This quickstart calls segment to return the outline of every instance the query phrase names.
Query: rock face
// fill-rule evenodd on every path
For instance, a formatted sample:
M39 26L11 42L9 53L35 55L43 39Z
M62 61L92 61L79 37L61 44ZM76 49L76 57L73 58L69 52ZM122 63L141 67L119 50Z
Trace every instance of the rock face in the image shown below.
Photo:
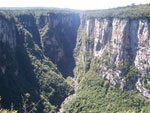
M73 15L53 14L50 13L49 16L43 16L39 17L38 21L39 25L38 25L40 32L41 37L42 45L44 49L45 55L50 58L53 62L53 63L57 64L59 69L62 73L63 74L67 76L73 74L73 72L68 70L73 70L72 68L74 67L73 48L74 49L76 44L77 30L79 26L80 22L80 19L78 15L74 14ZM69 69L70 67L71 69Z
M83 51L81 55L84 59L82 63L82 64L77 60L76 59L77 64L86 65L88 61L89 62L88 58L85 54L89 53L92 57L90 59L91 63L90 64L92 68L94 65L98 65L97 67L93 69L95 71L99 73L99 75L103 77L104 79L109 80L110 83L116 87L126 88L131 89L135 88L140 92L141 92L144 97L150 98L149 95L150 94L148 89L144 88L144 84L137 85L135 85L141 83L138 81L142 81L141 78L145 77L145 76L150 74L150 59L149 61L150 55L150 48L149 50L150 41L149 36L150 28L149 20L145 19L137 19L133 20L127 19L112 18L98 19L94 18L96 19L90 19L86 20L85 29L87 29L82 32L86 32L86 36L82 37L83 38L82 43L86 42L88 40L94 40L93 43L89 43L85 46L81 47L80 51ZM131 75L131 72L135 72L133 73ZM92 55L91 53L90 51L92 51ZM79 59L79 57L76 58ZM81 44L81 39L80 42ZM84 49L87 48L89 49ZM133 83L130 82L132 81Z
M46 15L42 14L38 16L31 14L25 14L16 16L17 21L15 26L14 21L10 21L0 16L0 42L7 45L1 45L0 51L2 55L1 54L1 59L5 59L0 61L0 80L4 82L1 91L5 89L6 86L9 87L13 85L12 79L16 80L17 76L18 78L17 84L20 79L20 72L24 73L26 77L22 79L25 81L32 80L32 82L29 81L30 86L32 86L33 79L37 82L35 77L31 78L31 73L34 73L31 68L33 63L38 71L38 66L36 63L41 63L41 67L43 66L43 62L49 61L54 66L50 67L49 65L39 72L39 77L43 72L47 74L47 69L52 69L57 67L56 72L61 72L63 76L59 79L63 81L66 76L73 75L73 69L75 66L75 78L79 83L85 73L91 70L96 72L102 77L115 87L125 89L137 89L141 94L147 98L150 98L150 32L150 20L146 19L130 19L126 18L122 19L118 18L107 18L99 19L95 18L89 19L82 18L77 14L65 14L49 13ZM8 45L14 49L16 46L16 52L9 49L7 53L4 48ZM32 57L34 61L37 56L37 62L32 62L26 66L26 64ZM12 83L8 85L7 83L9 79ZM60 105L59 100L55 105ZM67 95L63 95L62 101ZM6 89L5 94L9 94ZM75 96L75 95L70 96L69 99ZM58 85L58 89L62 86ZM21 59L24 57L25 61ZM55 97L59 96L54 94ZM21 66L23 62L25 64ZM45 66L48 63L44 63ZM9 77L5 77L6 74ZM35 49L35 51L31 51ZM22 67L20 71L20 67Z
M21 105L21 95L23 95L27 92L31 94L33 98L30 100L34 101L39 100L42 93L43 103L46 103L41 110L40 106L38 112L50 112L53 108L55 112L57 108L66 97L73 92L73 90L63 77L66 77L73 74L72 70L73 70L75 64L73 56L73 50L76 44L77 30L80 23L80 19L78 14L64 14L58 13L60 14L51 13L46 15L40 14L38 18L33 14L28 13L22 14L23 13L15 15L15 20L10 20L4 17L0 17L0 84L0 96L7 101L0 104L5 108L11 107L10 106L11 101L15 105L15 109L19 109Z
M16 46L16 40L15 27L15 23L14 22L10 22L6 19L5 18L0 16L0 41L2 41L4 43L8 43L12 49L13 48Z
M64 14L58 13L60 14L50 13L46 14L48 15L43 15L43 14L36 16L29 14L18 15L17 18L17 19L21 25L25 28L31 33L33 38L36 42L42 49L45 55L55 64L56 64L60 72L66 77L69 75L73 75L73 71L72 71L75 65L74 59L73 56L73 49L75 48L76 42L77 32L80 22L80 18L78 14Z

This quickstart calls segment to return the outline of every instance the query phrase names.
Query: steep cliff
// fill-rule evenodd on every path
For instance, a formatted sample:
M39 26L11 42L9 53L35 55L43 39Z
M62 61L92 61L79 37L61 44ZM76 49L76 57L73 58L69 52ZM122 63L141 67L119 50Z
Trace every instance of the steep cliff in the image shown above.
M48 12L48 14L46 15L40 14L42 15L37 15L38 12L33 15L34 14L25 14L17 15L16 17L19 23L25 27L32 35L37 44L41 47L45 55L46 56L55 64L57 64L57 67L62 74L66 77L70 75L70 76L74 75L72 71L75 65L74 59L73 56L73 51L75 47L76 44L77 30L79 26L80 22L79 16L76 14L57 14Z
M143 86L139 86L138 83L144 79L141 78L145 78L148 84L149 78L146 77L148 77L150 68L149 61L149 20L147 19L140 19L132 20L128 19L110 18L106 18L104 19L91 19L86 21L85 27L86 31L84 31L86 35L85 39L81 39L85 41L81 43L84 44L80 50L84 52L81 52L82 62L83 60L82 65L86 65L87 62L91 62L90 67L94 69L92 70L98 72L100 76L101 76L105 79L110 81L110 83L116 87L126 88L129 89L133 89L136 84L136 88L141 92L142 88L144 91L142 94L148 98L150 98L148 90L144 90ZM90 60L88 60L87 54L90 54ZM89 44L89 40L90 38L90 42Z
M79 83L79 87L77 92L77 96L70 102L64 106L65 112L78 112L82 111L87 112L91 110L90 112L95 112L99 111L104 112L117 112L122 110L122 109L126 110L131 109L138 109L135 111L140 112L142 109L145 110L149 108L142 108L134 106L137 100L139 104L148 100L141 97L143 96L150 99L149 70L149 32L150 28L149 19L145 18L141 19L117 18L97 18L85 19L83 15L81 22L81 24L78 31L78 35L77 42L74 55L75 56L76 66L74 70L76 79ZM138 96L140 92L142 96ZM134 101L130 103L130 100L134 100ZM91 104L92 101L95 104ZM116 88L119 89L117 92ZM86 108L90 108L87 110ZM115 105L120 104L121 105ZM132 108L129 107L132 106Z
M73 49L75 45L76 37L76 30L79 24L78 18L77 21L78 23L74 26L69 26L67 22L70 20L70 24L74 24L77 22L71 19L74 17L78 17L78 15L74 15L68 14L67 15L57 14L58 18L56 27L50 24L56 19L52 17L56 14L52 14L48 16L39 15L39 18L32 14L27 13L23 14L22 13L11 17L13 19L10 21L4 16L0 19L1 23L0 22L1 30L1 39L0 37L1 42L0 49L1 54L0 67L1 67L0 74L0 82L1 80L0 89L0 95L4 101L2 103L3 108L7 108L11 106L11 103L13 103L15 108L19 110L19 112L23 112L21 109L22 103L21 96L28 92L31 96L30 101L33 102L37 102L41 100L40 104L37 108L37 112L56 112L58 108L61 104L65 97L69 95L73 92L73 88L68 84L63 77L69 76L67 75L72 72L72 69L74 65L73 53ZM44 17L46 22L48 20L44 26L37 22L41 21L40 17ZM64 71L59 68L66 67ZM57 26L63 26L57 30ZM62 63L57 63L60 59ZM50 40L51 44L47 43ZM70 70L70 65L72 66ZM69 60L69 63L66 61Z
M124 13L119 13L116 11L119 16L114 13L110 16L109 10L106 17L103 13L97 13L100 14L89 19L88 15L97 12L82 12L80 14L69 12L60 12L62 13L46 10L37 10L9 11L4 14L10 15L10 20L4 16L0 16L0 95L3 99L2 104L3 108L9 108L12 101L15 105L14 107L22 112L21 109L22 104L21 95L27 93L31 94L30 102L37 102L41 100L36 112L43 113L51 112L57 112L61 105L62 109L67 113L80 112L93 112L91 113L103 112L114 113L126 110L133 110L140 113L142 111L146 113L150 112L149 110L150 100L150 65L149 55L150 49L149 50L150 41L149 37L150 27L150 21L148 17L135 17L130 15L124 16L129 11L132 15L132 7L130 10L125 9ZM73 76L78 83L78 87L74 92L72 86L65 80L69 76ZM62 102L69 98L69 100L64 106ZM67 96L71 95L71 99Z
M16 44L15 27L15 21L14 23L13 19L8 20L8 19L1 15L0 16L0 41L4 43L8 43L11 48L15 48Z
M11 19L7 19L7 18L1 15L0 18L0 84L1 82L0 89L0 94L6 101L5 103L4 101L4 106L7 106L9 100L12 101L11 97L10 97L18 87L18 85L14 82L17 78L18 72L18 67L17 67L15 51L16 45L16 36L15 23L11 17ZM17 97L16 100L18 100Z
M80 23L80 19L78 15L76 14L56 14L50 13L49 16L40 16L37 21L39 30L40 32L42 47L45 55L50 58L51 61L56 64L59 70L64 76L65 77L70 76L68 75L73 76L73 72L72 71L75 65L74 59L73 56L73 51L75 47L76 43L77 31L78 28ZM40 24L41 23L43 24Z

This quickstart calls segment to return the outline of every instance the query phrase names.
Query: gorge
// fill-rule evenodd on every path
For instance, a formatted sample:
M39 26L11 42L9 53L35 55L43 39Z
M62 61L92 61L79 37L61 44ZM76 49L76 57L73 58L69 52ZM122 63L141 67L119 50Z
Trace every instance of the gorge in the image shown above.
M0 15L0 96L2 97L1 106L6 109L10 109L11 103L13 103L15 109L22 113L22 97L28 92L30 95L29 103L41 101L37 107L35 112L40 113L56 113L60 111L60 113L98 113L102 112L113 113L117 113L130 110L137 112L150 113L150 57L150 28L149 5L140 5L142 6L130 7L126 7L118 9L113 9L101 11L76 11L44 9L32 10L27 9L21 10L1 10Z

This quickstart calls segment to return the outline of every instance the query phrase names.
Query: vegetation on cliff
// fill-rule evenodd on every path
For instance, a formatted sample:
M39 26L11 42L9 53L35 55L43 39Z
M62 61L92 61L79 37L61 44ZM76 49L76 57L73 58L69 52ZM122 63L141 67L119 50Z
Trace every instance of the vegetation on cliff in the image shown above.
M135 113L139 113L141 112L146 113L150 112L150 106L149 108L150 102L150 100L148 100L139 94L137 91L133 90L126 90L124 91L111 86L108 81L104 81L98 74L92 71L90 71L86 73L79 84L79 87L76 94L76 97L72 99L73 100L69 102L65 105L64 106L64 112L67 113L80 113L78 112L84 113L88 112L89 113L98 113L102 112L111 113L115 113L123 111L127 111L129 110L137 112Z
M1 56L0 65L1 66L0 73L0 79L1 83L0 88L0 94L2 97L4 101L2 101L2 107L5 108L9 108L12 102L14 104L14 108L18 110L21 112L22 105L21 96L25 94L25 93L29 93L31 96L29 102L37 102L41 100L38 107L37 105L37 111L35 112L41 112L45 113L50 112L56 112L61 103L64 99L66 97L72 93L73 93L73 88L67 83L58 69L52 62L50 59L45 56L43 51L41 47L40 36L38 37L35 20L33 16L31 15L27 15L28 18L23 18L23 20L16 20L16 40L17 44L15 48L11 48L10 49L9 44L0 42L0 52ZM22 15L23 16L27 17L26 16L26 15ZM27 20L29 19L30 21Z
M110 62L111 58L111 49L110 49L102 54L103 59L97 59L93 57L94 39L94 35L92 33L87 36L86 31L86 19L89 18L128 18L133 19L146 18L150 18L150 5L143 5L135 6L133 5L128 7L111 9L99 11L81 11L80 20L77 12L73 13L71 12L43 10L31 10L1 11L2 15L0 17L5 19L9 22L15 22L16 26L16 48L10 48L8 43L4 43L0 42L0 95L3 99L2 106L4 109L10 107L12 101L14 104L14 108L21 112L22 103L21 94L30 93L31 97L29 102L37 102L41 100L36 112L43 113L54 113L58 111L58 109L65 98L73 93L73 84L69 75L73 75L72 71L74 67L74 75L79 84L79 87L76 93L76 96L64 106L64 112L69 113L77 113L81 112L85 113L89 112L94 113L105 112L110 113L115 112L113 113L119 112L124 113L124 111L130 112L131 111L147 113L150 112L150 100L147 99L139 94L134 88L129 90L128 88L122 89L113 87L110 82L100 77L104 67L108 68L110 67L115 70L117 68L114 64ZM139 71L133 62L127 63L123 61L119 68L126 73L125 81L130 81ZM145 87L149 89L150 87L147 79L149 79L149 74L145 77L141 78ZM64 23L64 17L70 18ZM126 85L130 87L132 81ZM68 20L73 17L72 23ZM103 69L99 65L103 63ZM0 35L0 39L4 36ZM63 22L58 24L59 21ZM51 21L56 19L57 21Z

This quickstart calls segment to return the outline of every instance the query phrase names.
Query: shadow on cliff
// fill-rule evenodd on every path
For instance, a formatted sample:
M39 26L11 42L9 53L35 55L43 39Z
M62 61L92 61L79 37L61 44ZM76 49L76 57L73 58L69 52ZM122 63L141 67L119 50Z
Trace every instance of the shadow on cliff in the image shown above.
M44 46L43 51L44 49L44 54L54 63L63 76L63 77L74 76L73 71L73 70L75 66L75 62L73 54L74 54L74 49L76 45L77 35L78 30L80 23L80 16L75 14L76 15L67 15L64 17L64 15L59 14L59 16L58 16L55 14L50 14L50 17L46 17L51 19L50 23L56 23L52 21L57 21L58 23L54 28L51 24L47 23L45 24L49 25L49 27L44 37L42 37L42 42ZM63 24L62 20L63 18L71 18L71 22L66 20L65 20ZM50 44L47 43L50 42ZM47 37L49 38L44 38Z
M75 26L70 32L70 29L67 29L70 27L66 27L66 33L64 35L64 40L62 40L63 45L64 49L64 53L65 55L61 61L60 59L60 63L59 61L57 65L58 67L58 68L62 74L65 78L69 76L73 76L72 77L74 76L73 70L75 66L74 51L76 44L77 36L77 32L80 24L80 20L77 20L79 21L75 21L77 22L73 24L76 24L73 26Z
M20 24L32 34L33 40L36 41L34 42L40 46L38 47L41 47L40 34L38 30L38 28L36 24L36 18L31 14L24 14L16 16L17 19Z
M80 18L75 18L78 20L75 21L73 26L75 27L72 29L73 30L65 33L69 33L68 39L65 39L69 41L65 41L69 43L67 44L63 45L67 47L65 47L66 49L65 48L66 51L66 58L67 66L66 64L67 68L66 66L66 72L63 73L63 75L67 75L63 77L72 76L73 78L74 74L73 70L76 65L75 63L74 54L74 50L77 42L77 38L78 30L80 23ZM70 37L70 41L69 39Z
M138 45L139 41L138 36L138 31L139 25L138 23L136 28L137 29L135 29L130 26L129 31L129 36L128 36L130 44L129 48L127 50L128 54L127 58L128 57L127 59L128 63L128 68L126 72L125 73L126 77L128 75L130 75L126 81L126 85L125 85L124 89L135 89L136 87L136 83L138 79L138 76L136 76L138 72L135 72L138 70L135 65L135 63L134 63L136 58L138 49L139 49ZM133 20L130 20L130 24L128 25L131 25L131 21Z
M38 94L39 92L39 86L37 81L35 77L36 77L33 71L34 68L33 67L30 59L26 49L24 46L24 34L20 34L16 29L16 41L17 43L15 51L14 51L10 49L10 51L6 51L6 53L7 57L5 62L9 61L9 66L7 66L7 69L5 75L0 77L1 84L2 84L0 88L0 94L2 97L2 101L1 103L2 107L7 109L10 108L12 103L13 103L15 109L19 110L19 112L21 112L22 104L22 100L21 96L22 96L26 93L32 94L31 95L31 101L33 101L37 102L40 98ZM7 47L8 48L9 48L8 44L6 48L5 46L5 51ZM41 111L40 109L37 110Z

